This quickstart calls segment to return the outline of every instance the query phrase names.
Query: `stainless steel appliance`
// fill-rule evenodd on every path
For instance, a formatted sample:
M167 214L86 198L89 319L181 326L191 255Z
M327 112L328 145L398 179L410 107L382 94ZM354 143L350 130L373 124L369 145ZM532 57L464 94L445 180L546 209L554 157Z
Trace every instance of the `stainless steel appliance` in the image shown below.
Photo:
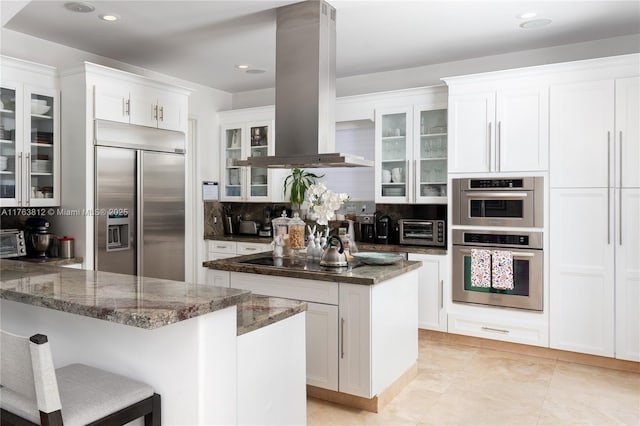
M384 244L388 244L391 242L390 240L392 228L392 222L390 216L384 215L377 218L376 223L376 243Z
M375 214L362 214L357 217L360 229L360 242L376 243L375 233L376 223L376 218Z
M0 258L8 258L26 256L26 246L24 233L22 230L14 229L4 229L0 231Z
M249 220L250 221L240 220L238 230L239 228L239 234L256 235L258 234L258 226L257 222Z
M452 180L452 189L453 225L490 226L521 227L543 227L543 210L544 196L543 177L522 177L520 178L465 178Z
M453 229L452 234L452 261L453 265L452 284L452 301L542 311L543 307L543 257L542 232L498 231L463 230ZM492 286L486 287L473 287L472 282L472 249L507 251L511 252L513 260L513 290L508 290L497 289Z
M355 155L335 152L335 101L336 85L335 76L336 54L336 9L326 2L322 1L304 1L277 8L276 43L275 120L278 124L275 128L275 156L252 156L244 160L236 160L235 165L243 166L281 168L372 167L373 162Z
M446 247L445 238L446 228L444 220L401 219L399 222L399 243L403 244L429 246L440 247Z
M96 177L96 208L99 213L95 219L95 263L96 270L184 281L185 213L185 199L184 134L165 130L100 121L96 121L95 173Z

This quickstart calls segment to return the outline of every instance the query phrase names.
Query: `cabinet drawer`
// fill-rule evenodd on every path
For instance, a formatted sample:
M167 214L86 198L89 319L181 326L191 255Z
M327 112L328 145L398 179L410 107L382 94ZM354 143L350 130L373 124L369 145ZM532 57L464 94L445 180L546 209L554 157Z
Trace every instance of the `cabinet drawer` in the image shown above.
M237 248L236 252L238 255L242 255L258 253L272 250L270 244L260 243L255 243L237 242Z
M473 318L450 313L448 316L448 329L449 333L459 334L509 342L548 347L548 328L546 324L542 324L522 322L507 322L499 320Z
M208 251L210 252L223 253L236 254L236 248L237 244L236 242L222 241L208 241Z
M320 281L255 274L233 272L231 276L231 287L248 290L258 294L319 303L338 305L339 297L339 284L334 282Z

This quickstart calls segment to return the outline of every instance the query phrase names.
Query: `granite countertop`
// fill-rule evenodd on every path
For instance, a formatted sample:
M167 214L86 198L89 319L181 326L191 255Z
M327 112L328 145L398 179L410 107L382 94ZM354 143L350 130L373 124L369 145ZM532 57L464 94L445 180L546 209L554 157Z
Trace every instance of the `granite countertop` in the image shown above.
M255 295L252 294L249 299L244 301L237 306L237 335L239 336L305 311L307 306L304 302L294 300Z
M358 249L364 251L395 252L402 253L406 252L420 254L444 255L448 254L446 248L441 248L424 246L410 245L386 244L380 244L360 242L356 242ZM230 241L240 242L261 243L268 244L272 242L272 238L268 238L248 235L235 235L223 236L205 235L205 240Z
M32 263L39 264L43 264L61 266L66 265L79 264L83 263L83 257L63 258L56 257L52 258L51 257L45 258L31 258L26 256L24 257L14 258L10 260L12 260Z
M189 284L183 282L88 270L82 270L3 259L0 263L0 298L27 304L61 311L146 329L154 329L238 304L250 297L250 292L244 290Z
M258 265L245 262L265 257L265 253L254 254L203 262L204 267L221 270L296 278L367 285L373 285L390 279L421 267L422 262L402 260L394 264L382 266L365 265L357 261L353 261L349 267L336 269L322 267L317 263L307 263L302 259L284 258L279 266Z

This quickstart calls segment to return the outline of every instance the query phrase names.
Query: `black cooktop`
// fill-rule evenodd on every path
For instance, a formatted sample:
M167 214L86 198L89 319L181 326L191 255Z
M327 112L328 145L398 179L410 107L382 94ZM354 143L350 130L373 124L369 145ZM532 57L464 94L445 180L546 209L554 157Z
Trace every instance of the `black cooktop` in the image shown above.
M308 262L304 259L296 258L275 258L271 256L267 256L238 261L238 263L248 264L281 268L286 268L303 270L316 272L339 273L345 273L363 264L356 261L351 261L347 267L332 267L322 266L317 262Z

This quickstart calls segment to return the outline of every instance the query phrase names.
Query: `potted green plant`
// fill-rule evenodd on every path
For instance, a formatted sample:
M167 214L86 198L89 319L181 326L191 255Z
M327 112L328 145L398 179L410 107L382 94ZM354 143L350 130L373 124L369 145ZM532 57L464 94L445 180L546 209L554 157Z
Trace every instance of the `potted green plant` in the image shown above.
M289 175L285 178L283 192L286 198L288 193L288 198L293 208L299 211L301 206L305 200L307 190L312 184L316 183L316 179L324 178L324 174L320 175L298 168L294 168Z

